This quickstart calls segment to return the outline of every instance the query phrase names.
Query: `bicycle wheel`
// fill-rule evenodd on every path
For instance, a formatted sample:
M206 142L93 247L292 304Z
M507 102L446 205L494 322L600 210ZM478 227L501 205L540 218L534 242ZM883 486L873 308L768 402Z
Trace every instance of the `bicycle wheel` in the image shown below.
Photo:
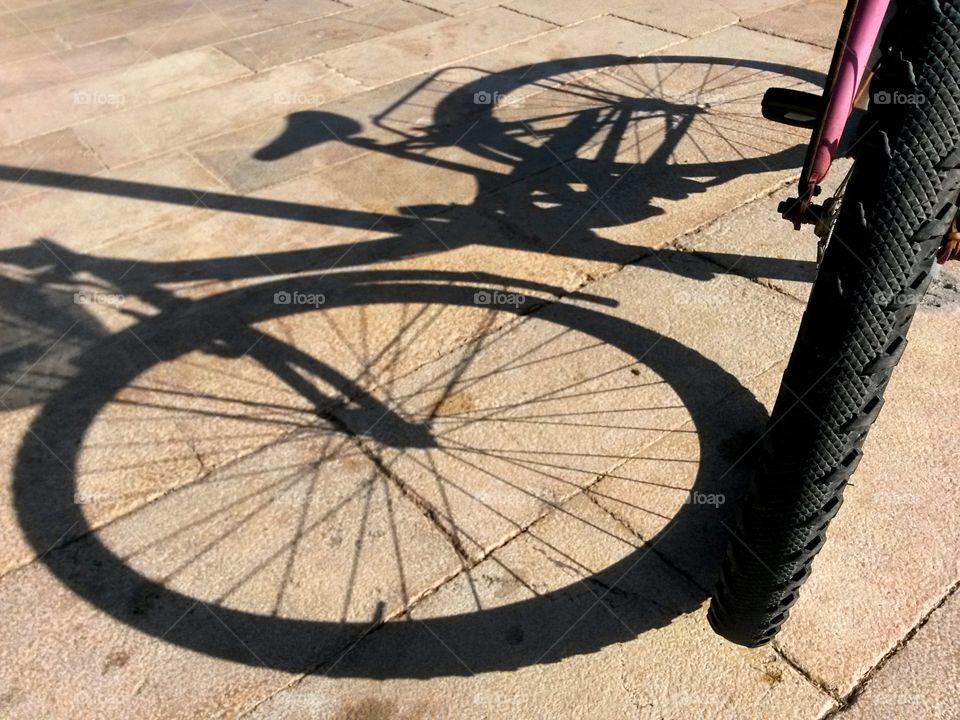
M864 137L832 238L811 295L762 446L751 488L743 503L708 616L716 632L741 645L756 646L769 642L781 627L811 571L811 561L824 544L826 527L840 508L844 486L860 460L862 444L883 403L883 391L905 347L907 330L931 277L930 272L941 241L954 218L960 178L958 111L960 104L960 2L946 2L905 9L890 24L881 44L882 60L872 88L873 101L865 121L869 134Z

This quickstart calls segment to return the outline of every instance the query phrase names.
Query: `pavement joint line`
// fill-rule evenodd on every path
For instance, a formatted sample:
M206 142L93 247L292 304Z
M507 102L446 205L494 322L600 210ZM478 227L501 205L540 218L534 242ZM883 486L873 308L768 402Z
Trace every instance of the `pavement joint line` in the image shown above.
M604 602L603 598L611 591L616 590L620 593L636 598L642 597L634 591L628 591L608 585L595 579L592 574L585 576L585 572L590 573L588 568L555 546L531 534L534 539L547 546L549 550L574 563L574 565L558 560L543 548L538 545L533 546L534 551L538 553L547 561L564 572L573 574L574 580L596 598L598 604L602 605L627 631L635 639L639 636L608 603ZM597 594L594 590L594 585L606 591L603 596ZM623 528L631 534L628 528ZM641 549L635 545L635 549Z
M772 30L744 25L742 19L738 24L743 29L776 38L780 40L785 40L818 49L825 52L830 50L830 47L824 46L811 41L789 36L771 31ZM759 15L747 19L756 19Z
M84 151L92 155L100 166L100 169L96 172L102 172L110 169L108 164L102 157L98 150L88 141L73 130L73 125L68 130L71 137L77 140L77 141ZM37 192L43 191L49 189L50 188L37 187ZM26 140L21 142L27 142Z
M440 14L448 18L452 18L456 16L438 8L439 7L434 7L424 2L420 2L416 0L401 0L406 4L426 9Z
M561 23L558 23L545 17L538 16L503 4L499 4L495 6L507 11L526 17L553 25L557 28L573 27L573 25L565 25ZM602 16L599 12L598 14L590 18L583 19L587 20Z
M841 698L840 706L822 716L819 720L828 720L836 716L841 712L854 705L863 694L869 690L869 684L875 675L882 670L891 659L905 647L930 620L933 615L960 589L960 580L957 580L945 593L920 619L917 623L880 658L857 682L851 691Z
M379 472L398 489L402 496L410 501L430 523L433 527L439 531L458 557L462 566L469 565L472 561L468 552L463 543L455 532L456 526L449 528L441 520L443 513L428 500L409 486L380 456L371 449L355 434L351 433L359 449L374 465Z
M428 500L408 486L398 474L393 471L380 455L367 446L356 432L336 414L335 409L331 409L324 414L324 418L346 435L359 451L369 460L380 475L395 486L404 498L408 499L444 538L460 559L461 565L465 566L471 563L471 558L459 537L441 522L442 513ZM373 424L375 425L388 413L389 409Z
M203 163L192 153L185 147L177 149L173 156L180 156L185 157L187 161L209 176L214 181L221 184L223 189L228 190L231 186L213 170L209 168ZM221 189L211 189L205 190L201 190L201 194L198 198L198 202L205 196L212 192L217 192ZM197 194L191 190L195 196Z
M619 665L619 674L618 678L621 689L626 695L634 709L635 717L642 718L645 711L649 711L654 709L653 703L648 701L644 702L639 695L640 690L630 688L627 683L628 672L626 656L623 643L616 646Z
M676 30L671 30L664 27L645 22L620 15L615 12L606 12L604 16L614 18L629 23L643 27L654 29L659 31L681 36L686 40L690 40L700 36L698 35L688 35L684 32ZM713 28L702 34L708 34L725 28L737 23L734 21L724 25Z
M711 589L704 586L699 582L684 568L678 564L668 555L661 552L652 544L649 539L633 527L627 519L619 515L598 500L589 488L583 494L586 498L602 511L645 545L649 545L654 554L669 567L683 577L695 587L706 595L710 595Z
M337 101L368 91L375 90L390 84L380 85L369 85L364 81L352 76L348 75L339 69L328 63L324 56L333 50L329 50L318 54L275 66L276 67L286 67L310 60L317 62L333 74L342 79L359 86L359 92L339 97ZM339 50L350 47L353 45L347 45L335 50ZM269 72L275 68L270 68L265 72ZM321 103L318 107L322 107L325 103ZM389 37L389 35L379 37ZM380 38L371 38L374 40Z
M766 278L754 277L749 274L737 270L736 266L744 256L740 257L735 263L728 267L711 258L709 251L701 251L678 242L674 247L678 250L685 252L719 269L724 270L726 274L742 278L774 292L791 301L805 307L806 301L796 297Z
M647 544L646 548L626 570L615 580L609 586L602 595L598 597L596 602L589 608L560 635L536 660L535 664L541 663L565 637L599 604L600 604L605 597L616 588L620 581L626 577L651 551L657 542L661 541L675 526L669 526L657 536L656 542Z
M803 666L799 660L793 657L788 653L775 641L770 645L774 651L781 659L807 682L829 698L835 706L829 712L833 713L839 711L844 705L843 701L837 689L821 680Z

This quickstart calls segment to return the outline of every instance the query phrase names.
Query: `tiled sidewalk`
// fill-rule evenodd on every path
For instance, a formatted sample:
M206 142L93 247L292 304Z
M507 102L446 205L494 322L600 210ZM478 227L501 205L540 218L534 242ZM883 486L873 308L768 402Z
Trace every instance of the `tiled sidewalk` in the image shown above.
M948 382L960 317L951 267L915 321L910 343L837 521L784 631L771 646L750 651L722 641L707 626L704 607L728 536L727 523L790 351L814 270L813 237L792 234L774 210L799 172L805 133L761 120L759 98L769 85L813 88L826 70L842 2L770 0L373 0L0 0L0 372L0 609L0 717L503 718L960 718L958 582L960 439L952 429L960 388Z

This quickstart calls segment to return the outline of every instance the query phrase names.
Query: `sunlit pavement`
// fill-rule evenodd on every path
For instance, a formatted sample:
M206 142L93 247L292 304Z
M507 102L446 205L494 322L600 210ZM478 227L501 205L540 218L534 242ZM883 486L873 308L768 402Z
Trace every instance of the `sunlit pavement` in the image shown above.
M366 0L0 0L0 298L2 302L0 560L0 717L248 717L267 718L960 718L958 566L960 439L954 429L960 390L950 379L960 321L953 270L946 269L917 315L910 342L837 521L785 629L773 644L755 651L733 646L712 634L704 614L740 496L815 273L813 233L793 233L775 211L799 175L805 133L761 119L759 100L767 86L815 89L828 66L843 3L833 0L597 1Z

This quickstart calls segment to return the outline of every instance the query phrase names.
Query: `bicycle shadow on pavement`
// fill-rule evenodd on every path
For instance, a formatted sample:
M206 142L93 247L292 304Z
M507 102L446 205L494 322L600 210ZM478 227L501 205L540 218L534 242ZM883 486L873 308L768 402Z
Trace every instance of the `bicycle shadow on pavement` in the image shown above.
M227 293L173 320L159 316L140 321L134 332L109 339L77 359L78 372L41 411L19 449L15 480L17 513L32 547L55 547L42 562L73 591L109 615L145 633L220 658L295 671L326 665L326 674L374 677L427 677L511 669L595 651L665 625L702 605L726 540L730 511L743 483L748 452L765 419L765 409L739 381L708 358L670 338L600 311L589 300L543 305L533 316L536 321L619 350L642 364L636 388L659 384L677 396L677 408L696 430L674 430L696 446L673 458L651 457L652 468L622 480L667 489L675 513L661 518L658 532L646 538L612 518L625 508L662 516L656 504L644 511L644 492L633 491L625 500L588 491L581 506L524 484L531 468L569 490L570 459L558 465L549 444L531 458L510 454L542 447L524 440L515 451L470 446L414 410L416 397L390 406L390 392L367 391L322 361L250 329L267 319L302 310L263 301L279 288L305 293L311 282L285 280L253 292ZM258 611L217 598L233 593L237 573L205 572L186 582L183 568L237 566L248 582L265 574L292 595L328 585L349 596L363 589L332 575L321 556L280 581L265 568L302 540L292 531L276 549L255 522L291 491L290 480L325 462L335 466L345 445L350 458L370 457L386 476L361 476L330 496L330 505L360 497L366 488L390 483L402 458L458 455L491 477L483 523L500 519L511 484L563 520L558 533L534 528L513 543L542 545L551 561L576 569L549 583L529 561L495 553L476 566L467 556L453 585L407 615L391 618L379 609L366 619L310 620ZM297 407L279 416L269 405L251 402L250 423L289 421L274 438L265 432L219 467L170 488L117 528L94 533L88 515L98 496L82 489L85 473L105 474L111 462L84 468L104 437L112 464L141 456L135 444L127 450L109 417L141 407L158 424L157 408L176 420L197 412L196 428L212 424L226 395L208 401L196 384L166 406L155 399L171 390L164 382L151 387L149 372L197 350L233 358L255 343L255 361L310 402L316 416L310 424ZM340 307L422 303L446 307L472 307L477 286L391 280L371 271L330 293L325 313ZM605 463L614 479L617 465L632 458L602 447L580 455L574 469ZM583 548L617 538L606 566L592 573ZM478 381L467 373L439 378L445 401ZM695 474L676 486L657 480L658 468L674 463ZM472 530L458 525L462 517L441 507L434 516L467 541ZM304 460L292 461L288 451L299 443L316 441L319 452ZM324 535L334 510L323 504L308 531ZM414 575L419 552L409 548L395 560L408 576ZM434 470L434 481L456 493L462 480L445 470ZM375 542L360 517L359 544L344 551L361 559L364 545ZM568 441L599 423L573 418L567 424ZM224 524L224 512L255 495L257 503ZM438 418L469 426L484 418L468 413ZM317 376L339 393L323 395L304 377ZM382 505L388 517L399 516L399 494ZM687 501L695 496L730 498L720 506ZM560 353L546 347L543 362L570 363ZM479 585L478 594L449 592L462 583ZM310 611L335 616L339 610L325 603ZM300 498L324 495L327 479ZM527 412L537 403L520 401L512 411ZM368 632L369 638L341 660L343 653ZM215 337L237 340L233 354ZM483 353L479 347L465 354L467 365ZM444 599L454 604L431 613L431 605ZM504 372L480 379L502 384ZM245 550L238 556L237 538L244 533ZM508 422L519 419L510 413L492 419ZM482 589L498 577L493 594Z
M401 205L388 215L363 207L338 207L42 170L0 167L0 179L192 207L200 196L212 213L312 224L330 231L311 244L197 259L169 259L160 245L139 257L107 257L72 249L50 237L0 251L0 262L12 270L0 291L12 343L2 358L7 409L42 404L19 448L14 481L17 513L27 539L56 577L99 610L147 634L215 657L287 670L365 677L428 677L512 669L600 650L699 609L712 583L751 447L767 416L761 404L728 370L673 337L619 317L609 298L510 273L442 265L443 256L468 247L491 247L579 261L647 264L658 272L706 281L724 273L738 255L715 253L702 263L675 249L654 250L614 231L669 214L665 206L751 173L797 168L802 157L793 142L770 156L735 152L732 161L676 161L677 145L712 108L688 98L618 96L614 104L594 86L585 105L547 113L533 100L495 107L476 103L477 94L542 86L565 99L586 97L582 81L552 82L557 74L647 63L700 61L704 58L631 59L603 56L523 66L457 86L434 108L432 123L397 139L364 138L362 122L331 110L294 113L283 133L251 152L253 163L280 163L335 143L405 161L457 168L477 181L471 203ZM693 469L665 505L635 497L635 510L659 518L652 526L631 524L619 499L597 495L584 478L610 477L639 451L596 447L578 453L582 466L571 468L547 442L574 447L597 423L553 418L564 439L534 442L530 457L445 431L444 422L477 429L476 408L457 409L466 385L503 382L505 369L470 375L490 354L485 342L519 318L566 331L527 352L563 374L569 336L585 347L613 348L624 362L570 383L600 383L622 369L633 391L668 392L632 408L682 411L692 425L603 427L603 432L678 432L696 441L675 464ZM361 612L350 604L355 594L377 595L362 585L361 546L375 542L361 530L359 545L328 556L344 577L316 580L292 570L275 581L280 596L300 598L300 615L234 599L236 578L207 573L186 582L183 570L239 563L247 580L304 542L296 532L262 556L233 544L247 522L185 543L197 527L220 522L225 509L250 500L249 517L261 522L300 474L323 461L375 468L346 478L341 495L332 479L316 490L321 508L298 506L301 518L349 506L366 519L373 489L383 493L384 538L398 532L400 505L410 501L455 548L459 566L448 588L411 593L406 582L418 562L395 547L396 587ZM509 544L552 559L542 572L567 564L565 574L546 583L528 564L490 550L458 513L406 482L393 464L417 460L442 494L459 480L441 464L454 455L497 488L487 497L472 498L490 524L502 521L510 471L566 490L521 486L518 506L529 501L578 530L544 535L511 517L526 532ZM285 331L299 313L320 318L348 309L410 308L412 330L384 338L355 325L364 354L352 365ZM433 342L422 307L467 309L475 339L449 348L459 359L428 389L402 389L416 368L383 374L384 360ZM149 497L143 522L168 529L140 541L135 528L95 531L97 509L78 484L99 459L107 493L111 477L130 482L133 497ZM263 370L237 397L229 369L212 384L191 373L198 354L207 362L248 362ZM759 277L809 280L812 264L749 256L745 261ZM206 427L234 432L225 455L208 466L193 446ZM616 538L617 547L598 568L582 557L584 533ZM124 297L110 323L75 298L77 291ZM476 295L493 289L526 294L523 306L478 309ZM657 151L625 154L621 143L635 124L657 136ZM343 603L310 608L309 594L338 582ZM324 291L322 308L276 302L277 293L309 295ZM521 422L539 400L519 398L497 422ZM200 465L170 487L151 483L175 473L178 461ZM784 66L728 61L747 73L775 72ZM98 434L105 419L142 436ZM443 154L454 147L478 159L467 166ZM694 495L730 498L720 506L683 501ZM714 142L725 143L724 128L708 123ZM440 257L433 268L399 263ZM304 527L296 512L276 518ZM792 70L798 78L815 82L819 74ZM568 503L575 484L585 504ZM362 233L343 241L335 232L345 229ZM160 549L155 567L142 554ZM670 459L651 457L656 468L670 466Z

